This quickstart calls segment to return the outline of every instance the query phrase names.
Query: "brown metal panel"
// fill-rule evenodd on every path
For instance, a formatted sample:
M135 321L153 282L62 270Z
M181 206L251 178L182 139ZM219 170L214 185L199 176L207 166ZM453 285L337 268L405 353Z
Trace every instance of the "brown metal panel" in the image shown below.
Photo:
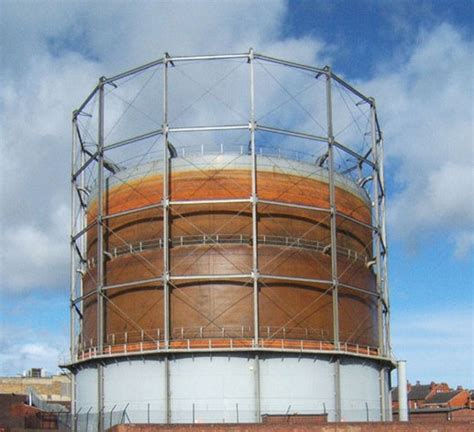
M252 269L252 228L251 206L246 203L172 206L170 212L170 267L172 276L194 277L186 280L170 281L170 315L172 340L207 338L251 338L253 334L252 281L245 278L210 280L206 275L248 275ZM260 203L258 207L259 269L261 274L331 281L330 253L325 247L331 243L328 212ZM263 278L259 283L259 318L261 339L291 339L332 341L331 285ZM130 283L160 277L162 273L162 212L160 207L106 219L105 249L108 253L105 265L105 286ZM125 333L129 342L161 339L163 325L163 295L161 283L156 281L107 290L105 322L108 343L125 343ZM188 200L249 198L251 185L249 169L226 169L219 170L195 170L173 173L171 177L171 200ZM338 216L337 224L338 263L340 283L375 292L374 274L366 264L371 258L371 229ZM324 180L280 172L262 171L257 173L259 199L328 209L329 205L328 184ZM339 297L341 342L375 346L377 339L376 297L341 287ZM160 175L149 175L109 186L105 192L107 215L161 203L162 184ZM371 223L371 209L367 202L345 183L336 183L338 211L366 224ZM95 345L95 295L84 301L83 343ZM96 253L96 228L88 233L89 270L84 278L84 294L95 288L93 258ZM96 205L92 200L89 211L90 220L95 219Z

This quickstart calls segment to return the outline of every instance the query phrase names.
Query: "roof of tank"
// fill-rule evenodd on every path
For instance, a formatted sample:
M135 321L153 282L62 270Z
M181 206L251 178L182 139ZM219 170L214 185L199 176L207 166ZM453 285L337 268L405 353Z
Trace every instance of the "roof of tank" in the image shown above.
M171 172L184 172L198 170L251 170L252 164L252 156L248 155L225 153L226 154L187 155L186 158L178 157L171 159ZM329 173L327 168L317 167L314 163L304 162L286 158L263 155L257 155L257 165L259 173L264 171L303 177L328 183ZM108 177L109 187L122 184L127 181L132 181L139 178L159 174L163 171L162 159L123 169ZM339 173L334 172L335 185L359 197L370 205L370 201L365 191L353 181ZM96 195L96 186L91 193L91 198Z

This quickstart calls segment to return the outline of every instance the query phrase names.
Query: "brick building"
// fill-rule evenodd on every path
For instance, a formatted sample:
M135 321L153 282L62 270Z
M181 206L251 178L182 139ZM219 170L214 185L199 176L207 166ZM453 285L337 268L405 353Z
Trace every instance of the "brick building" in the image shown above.
M432 395L427 398L423 406L427 408L442 408L465 407L470 407L470 392L459 387L456 391L443 392L439 392Z
M409 414L410 422L425 422L446 420L451 421L456 421L459 419L467 419L474 422L474 395L472 391L466 390L459 386L455 391L445 383L439 383L421 384L418 380L415 385L407 384L407 391ZM394 415L394 419L398 419L398 411L399 407L398 398L398 388L392 389L392 406Z
M45 401L66 404L70 403L71 397L71 384L70 377L64 374L49 376L43 376L39 369L33 369L29 371L28 376L10 377L0 377L0 394L8 394L27 395L31 387L39 397Z

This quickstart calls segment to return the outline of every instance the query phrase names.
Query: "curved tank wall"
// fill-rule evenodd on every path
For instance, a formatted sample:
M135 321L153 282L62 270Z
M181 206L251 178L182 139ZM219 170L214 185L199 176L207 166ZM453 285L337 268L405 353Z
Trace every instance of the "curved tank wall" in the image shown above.
M71 181L71 361L66 365L73 374L72 411L78 416L72 430L101 431L116 423L141 423L262 422L265 415L326 415L329 421L390 420L390 370L395 366L391 357L383 157L383 140L374 99L363 95L326 67L320 68L265 56L250 49L248 53L174 57L169 55L110 78L103 77L73 115ZM197 100L193 94L201 89L180 82L180 62L201 79L209 79ZM225 90L224 77L235 89L221 113L217 99L207 100L211 89ZM269 84L276 85L270 101L266 89ZM182 84L192 95L174 91ZM143 86L128 105L141 79ZM204 63L209 63L209 73L202 73Z
M249 277L252 270L252 212L248 200L251 188L251 160L249 156L221 155L217 157L200 156L172 159L170 199L178 203L170 209L170 274L181 279L172 281L170 296L170 335L172 340L208 338L252 338L254 333L252 286ZM328 172L310 164L280 158L276 164L270 157L258 157L258 259L261 278L259 285L259 330L263 337L275 339L331 341L333 337L332 296L327 284L331 282L330 232ZM162 252L163 221L161 208L146 209L136 213L126 213L162 201L161 161L120 172L108 179L104 201L106 215L116 215L106 220L104 242L107 256L104 280L109 289L104 320L106 345L159 340L163 338L163 294L160 281L138 282L162 277ZM372 246L370 229L347 219L338 221L337 241L338 245L337 258L341 283L370 293L341 288L339 296L341 342L377 347L377 326L376 303L374 274L367 264L370 259ZM335 181L339 212L366 224L371 222L370 205L362 189L338 174ZM91 296L84 302L83 349L96 346L96 296ZM88 241L88 271L84 279L84 291L86 295L95 289L96 230L92 229ZM187 205L180 201L240 198L248 202ZM88 221L95 220L97 203L92 193ZM234 275L233 279L210 280L209 276Z
M335 363L330 356L314 355L293 355L286 353L263 353L257 361L252 353L208 354L189 355L175 354L169 358L169 397L170 423L244 423L257 421L257 404L262 415L283 414L327 414L329 421L335 421ZM166 423L166 371L164 358L156 357L121 359L104 363L104 412L110 412L114 407L115 415L104 417L105 424L119 423L125 409L127 420L134 423ZM340 365L341 389L341 419L347 421L381 420L381 410L379 381L381 370L379 362L344 359ZM95 368L85 368L76 372L76 409L85 412L96 406L97 392L97 375ZM258 385L256 379L257 367L260 371ZM87 400L82 396L87 387ZM89 431L96 427L91 421ZM389 410L387 403L385 409Z
M107 179L104 195L105 302L104 307L104 358L94 359L97 342L96 274L97 232L95 226L88 232L87 269L83 279L85 297L79 351L80 366L75 371L76 411L97 413L99 360L102 367L102 394L105 426L126 420L133 422L256 422L265 414L327 414L330 421L337 420L337 396L339 392L341 420L381 420L382 409L389 410L386 399L388 389L380 385L389 381L387 366L379 359L377 309L374 274L369 264L372 254L372 233L365 225L371 224L371 204L362 188L341 175L335 174L337 201L337 262L340 284L338 301L340 347L334 346L328 171L308 163L259 156L257 176L258 194L258 299L259 347L254 345L254 312L252 274L251 158L246 155L218 155L171 159L170 173L170 338L168 347L164 346L163 263L163 210L157 203L163 202L162 163L158 161L121 171ZM92 224L97 216L97 194L91 191L87 221ZM93 430L97 422L81 417L82 430ZM228 200L213 203L205 200Z

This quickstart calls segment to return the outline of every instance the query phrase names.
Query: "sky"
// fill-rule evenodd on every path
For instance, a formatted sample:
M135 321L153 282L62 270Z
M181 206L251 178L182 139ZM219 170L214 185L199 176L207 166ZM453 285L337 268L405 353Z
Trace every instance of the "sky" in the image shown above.
M433 381L474 388L473 355L474 320L473 316L474 260L473 24L473 1L320 1L126 1L0 1L0 205L0 375L16 375L31 367L44 367L52 374L68 351L69 233L70 118L72 110L78 107L101 76L109 76L161 57L165 51L174 54L247 52L250 46L262 53L318 66L331 65L333 70L367 94L375 97L385 143L389 248L389 276L394 356L408 361L408 380Z

